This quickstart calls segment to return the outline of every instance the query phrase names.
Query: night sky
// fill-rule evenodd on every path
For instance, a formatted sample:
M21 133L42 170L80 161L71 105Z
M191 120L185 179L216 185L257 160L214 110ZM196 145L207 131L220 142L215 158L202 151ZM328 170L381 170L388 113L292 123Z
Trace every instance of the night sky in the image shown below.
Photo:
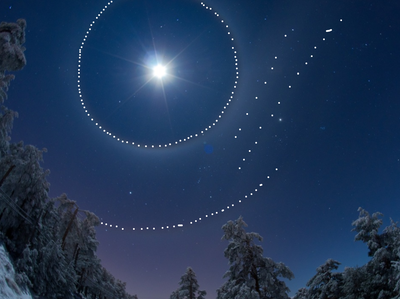
M11 140L49 149L42 167L50 169L51 197L66 193L80 208L95 212L103 223L96 231L99 240L98 255L107 269L118 278L127 282L127 290L143 299L169 298L189 265L196 272L200 287L208 292L207 298L215 298L229 264L222 254L228 243L221 240L223 224L242 215L249 226L248 231L260 232L265 256L284 263L293 271L296 278L288 283L292 295L314 275L316 268L332 257L346 266L364 265L368 259L366 245L354 241L351 222L358 217L357 208L361 206L369 212L381 211L385 216L385 225L389 224L389 217L400 221L400 76L398 71L400 64L400 4L394 0L335 1L217 0L206 2L187 0L116 0L109 6L106 1L93 0L49 1L3 0L0 4L0 21L15 22L19 17L27 20L26 45L27 66L17 73L8 93L7 107L19 112L19 118L15 120ZM167 66L167 76L153 79L152 68L157 62Z

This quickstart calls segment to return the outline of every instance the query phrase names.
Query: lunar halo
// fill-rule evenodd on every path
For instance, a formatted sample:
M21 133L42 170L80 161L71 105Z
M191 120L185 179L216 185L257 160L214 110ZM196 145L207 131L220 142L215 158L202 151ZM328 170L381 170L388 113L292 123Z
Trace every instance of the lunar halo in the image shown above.
M271 177L273 173L278 171L278 167L271 167L268 173L256 183L253 188L243 196L233 201L217 210L212 211L189 221L171 223L170 225L158 226L153 225L129 227L125 226L123 227L115 223L101 221L101 225L111 228L126 231L146 231L165 230L185 227L199 223L208 218L216 216L238 206L244 202L252 198L266 183ZM95 120L85 106L80 84L80 66L78 66L78 90L81 103L85 113L98 128L111 137L124 144L134 145L135 147L156 148L166 148L180 144L205 134L218 124L232 102L238 82L239 76L238 60L236 48L232 44L232 51L235 67L235 79L232 93L215 121L201 131L190 135L178 140L165 144L159 144L145 145L137 144L133 141L122 140L106 130ZM242 170L248 157L252 152L256 151L260 141L256 139L247 145L247 150L243 153L241 161L236 161L237 165L237 170ZM79 65L81 62L83 48L90 32L96 21L114 1L110 1L99 13L94 21L90 25L89 29L86 33L79 51ZM167 70L160 65L156 65L153 69L153 76L161 80L168 74ZM310 50L310 54L304 63L305 68L308 64L308 60L313 58L318 46L313 46ZM236 140L242 138L244 131L239 127L236 134L230 137ZM271 112L268 117L282 123L282 117L278 116ZM219 18L219 14L201 1L201 6L213 13ZM254 129L261 131L265 128L261 125L254 128ZM254 96L251 100L256 101L260 100L258 96ZM267 87L267 80L259 83ZM327 29L325 33L331 33L333 29ZM278 56L274 56L273 60L278 61ZM274 66L270 65L270 70L274 71ZM276 107L280 106L282 102L278 101ZM296 73L297 77L300 75L300 69ZM249 112L244 112L247 118L249 116ZM288 85L287 89L292 89L292 85ZM325 42L325 36L321 39ZM224 19L220 21L224 24ZM230 36L231 31L227 31ZM288 38L286 34L283 38ZM229 26L225 25L228 30ZM235 40L231 38L232 42Z

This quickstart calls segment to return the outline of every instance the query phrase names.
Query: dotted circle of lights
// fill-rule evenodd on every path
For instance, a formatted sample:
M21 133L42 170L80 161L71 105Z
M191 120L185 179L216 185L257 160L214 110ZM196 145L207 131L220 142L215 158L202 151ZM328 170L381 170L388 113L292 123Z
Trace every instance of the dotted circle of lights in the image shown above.
M258 183L255 188L242 197L218 210L213 211L191 220L184 223L180 222L172 223L171 225L159 226L148 226L124 227L104 221L99 222L101 225L107 227L128 232L154 231L176 229L197 224L205 220L219 215L230 210L251 199L266 183ZM245 167L243 162L247 161L246 155L251 154L260 143L259 141L253 141L252 145L247 147L247 149L236 169L241 170ZM236 135L230 136L236 140L239 140L244 131L241 127L238 127ZM308 58L313 59L315 54L310 54L304 62L303 66L309 66ZM256 101L262 100L259 96L255 96L250 99ZM259 83L266 87L269 82L266 81L262 81ZM296 76L300 76L300 70L296 70L294 73ZM326 29L324 32L329 33L333 32L333 29ZM290 91L294 87L291 84L286 86ZM317 46L314 45L311 49L313 52L317 50ZM263 130L263 126L259 126L253 129ZM246 117L250 116L249 112L243 112ZM269 116L272 118L276 117L272 112ZM277 172L279 168L275 167L272 171ZM269 180L272 176L267 175L265 179ZM278 56L273 56L273 60L278 60ZM270 65L270 70L274 71L274 66ZM282 121L282 118L277 118L278 123ZM275 103L280 106L282 103L279 101ZM287 38L289 34L286 34L282 37ZM324 36L321 41L327 41ZM343 18L338 21L342 22Z
M233 44L235 40L232 36L232 34L229 30L229 25L220 17L219 13L215 12L212 7L208 6L203 2L200 2L200 5L212 13L224 24L232 44L231 48L233 56L233 61L235 69L235 78L233 88L230 95L216 119L211 124L200 131L176 140L162 144L141 144L131 140L124 140L113 133L103 128L99 121L88 111L82 94L81 85L81 71L82 51L92 29L96 22L102 15L110 5L112 5L115 1L111 0L104 7L90 24L88 29L85 34L80 47L78 55L77 82L78 91L81 105L85 113L95 125L99 129L104 133L119 142L141 148L166 148L186 142L192 139L203 135L218 124L232 102L233 101L239 78L239 66L237 52L236 48Z

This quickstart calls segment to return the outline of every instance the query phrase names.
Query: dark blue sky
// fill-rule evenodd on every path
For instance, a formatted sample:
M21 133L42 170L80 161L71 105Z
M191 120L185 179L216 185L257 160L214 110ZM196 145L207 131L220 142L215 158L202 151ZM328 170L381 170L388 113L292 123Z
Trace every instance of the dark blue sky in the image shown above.
M229 98L235 79L234 58L226 29L219 25L221 20L228 24L237 54L240 75L232 102L217 125L204 135L165 149L140 148L118 142L98 129L82 109L78 92L78 51L89 25L108 2L98 1L27 1L5 0L0 3L1 20L10 22L24 17L27 21L26 55L28 63L12 83L6 105L19 113L12 135L13 140L48 148L43 167L50 169L51 197L66 192L81 208L93 211L106 223L124 227L125 231L103 226L98 227L99 254L104 266L118 278L127 282L127 289L142 299L168 298L188 265L196 272L200 285L213 299L228 265L222 253L227 244L221 240L223 224L242 215L252 231L262 234L265 255L285 263L296 275L289 284L292 294L313 276L317 267L330 257L347 266L363 265L368 259L365 245L354 242L350 223L358 217L357 208L361 206L370 212L381 211L387 219L399 220L400 138L399 66L400 5L395 1L262 1L216 0L205 3L221 15L216 18L196 1L171 1L164 7L158 1L116 0L93 27L83 50L81 88L87 106L102 125L131 141L153 144L174 141L213 123ZM164 82L165 98L159 81L153 79L137 93L137 100L129 97L148 77L148 70L139 64L154 56L153 37L156 51L168 60L176 56ZM184 227L166 230L159 228L182 223Z

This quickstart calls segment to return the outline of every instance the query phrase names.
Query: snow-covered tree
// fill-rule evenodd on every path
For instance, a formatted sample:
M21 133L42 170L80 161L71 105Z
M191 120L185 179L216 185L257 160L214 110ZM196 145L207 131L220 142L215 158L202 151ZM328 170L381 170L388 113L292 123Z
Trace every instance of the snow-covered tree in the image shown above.
M0 160L0 172L5 173L10 166L15 166L4 181L0 193L2 200L0 204L0 228L10 240L14 242L17 248L17 254L20 254L25 247L37 227L45 203L48 199L49 184L46 178L50 171L44 171L40 164L44 150L40 150L33 146L29 145L25 146L21 143L10 145L8 155Z
M308 297L308 289L303 287L298 290L293 298L294 299L307 299Z
M28 276L31 283L31 287L35 294L45 296L48 298L72 298L72 294L75 290L76 277L72 265L66 259L61 247L60 242L55 242L51 241L39 250L26 247L23 253L23 258L19 259L17 263L19 271L24 273Z
M395 277L396 283L394 291L396 295L397 294L394 298L395 299L400 299L400 262L398 261L394 262L393 263L394 270L395 274ZM399 257L400 259L400 256Z
M14 75L5 75L5 71L14 71L22 69L26 64L26 59L24 55L25 48L23 45L25 42L25 33L26 21L22 19L18 19L16 23L11 23L1 22L0 25L0 102L2 103L7 97L6 91L10 83L10 81L14 79Z
M217 299L265 299L269 298L280 299L284 299L288 298L289 289L284 282L278 278L292 279L294 276L290 269L282 263L276 263L271 258L263 257L263 248L255 243L255 240L262 241L262 237L256 233L246 233L245 228L247 225L241 216L235 221L228 221L222 228L224 232L222 239L230 241L224 252L225 257L229 260L230 267L224 276L227 280L224 285L217 290L218 295Z
M368 274L365 266L360 267L356 267L354 268L350 267L346 267L343 273L342 298L345 299L352 299L369 298Z
M302 288L296 294L294 299L309 299L313 298L328 299L400 299L400 229L397 224L391 219L391 224L380 233L380 228L383 222L381 213L375 213L371 215L364 209L359 208L359 217L352 224L357 233L355 237L356 241L360 240L367 244L371 260L363 266L354 268L346 267L343 273L331 272L338 268L339 262L330 259L323 265L317 269L317 273L307 284L308 288Z
M307 298L314 299L328 299L339 298L341 295L342 278L342 274L337 272L332 272L333 270L337 270L340 263L337 261L330 259L328 259L325 263L317 268L317 273L311 278L307 284L309 288Z
M379 229L382 224L381 213L375 213L371 215L363 209L359 207L359 218L352 223L357 234L354 240L360 240L367 244L369 251L369 255L373 258L365 265L368 275L366 285L369 288L365 291L373 298L394 298L399 295L398 289L396 292L396 287L397 281L396 277L398 273L392 264L400 261L398 253L399 249L400 229L395 222L391 221L391 225L383 230L380 235Z
M199 290L199 285L197 280L196 275L192 268L188 267L184 275L181 277L180 286L178 289L171 294L170 299L204 299L207 291L203 291Z
M175 290L177 291L173 291L171 295L170 294L170 299L181 299L181 297L179 295L179 290Z

